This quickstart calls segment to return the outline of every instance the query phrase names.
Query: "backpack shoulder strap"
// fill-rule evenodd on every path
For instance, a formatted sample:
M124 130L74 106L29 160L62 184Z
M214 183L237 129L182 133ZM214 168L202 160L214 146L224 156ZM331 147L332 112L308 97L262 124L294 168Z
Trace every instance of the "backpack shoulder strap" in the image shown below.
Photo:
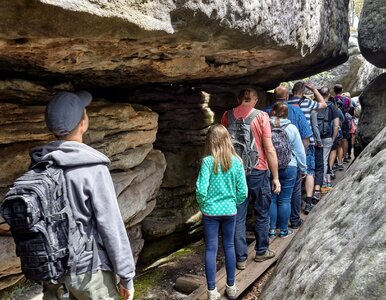
M257 115L261 113L261 111L257 109L253 109L253 110L250 114L245 120L245 124L249 125Z
M233 109L231 109L227 111L228 126L230 124L232 124L236 122L236 119L233 112Z

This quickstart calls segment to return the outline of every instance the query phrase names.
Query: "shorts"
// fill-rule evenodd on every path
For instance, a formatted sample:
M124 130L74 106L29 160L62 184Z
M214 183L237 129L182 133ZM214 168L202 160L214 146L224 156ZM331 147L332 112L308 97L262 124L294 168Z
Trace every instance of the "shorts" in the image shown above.
M315 150L314 145L309 145L308 149L307 150L306 157L307 167L306 174L309 175L314 175L315 171Z
M344 130L342 131L343 139L347 139L347 140L351 138L351 134L350 134L349 130Z
M337 148L338 141L337 138L336 138L333 143L330 151L335 151Z

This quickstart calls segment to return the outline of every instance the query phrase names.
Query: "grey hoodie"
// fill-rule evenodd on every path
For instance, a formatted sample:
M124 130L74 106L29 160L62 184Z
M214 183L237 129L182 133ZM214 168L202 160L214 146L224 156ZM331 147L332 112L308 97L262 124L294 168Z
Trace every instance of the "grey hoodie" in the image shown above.
M106 156L94 149L84 144L72 141L61 141L57 140L31 150L32 164L42 161L51 160L57 165L63 167L66 179L69 200L72 207L75 219L81 232L88 235L93 234L98 244L98 260L93 269L93 251L84 251L77 262L76 273L80 274L98 269L112 271L120 277L122 285L129 289L133 287L133 278L135 274L135 266L131 248L119 209L111 176L107 167L110 162Z

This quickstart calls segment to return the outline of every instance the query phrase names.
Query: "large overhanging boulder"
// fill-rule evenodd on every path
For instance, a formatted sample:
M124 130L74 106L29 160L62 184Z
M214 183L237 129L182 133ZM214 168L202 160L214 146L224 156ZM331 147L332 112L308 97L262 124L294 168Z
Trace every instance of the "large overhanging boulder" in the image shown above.
M358 154L371 142L386 125L386 73L379 76L368 85L359 98L361 106L361 113L358 126L357 135L355 142L355 153Z
M279 263L276 271L264 289L260 299L384 299L386 287L386 205L385 187L386 181L386 126L349 168L344 178L313 210L292 242L288 250Z
M93 1L79 0L66 1L56 0L4 0L0 5L0 65L5 73L61 80L67 79L76 85L86 87L99 86L130 85L181 82L188 82L196 86L202 85L207 90L217 88L250 84L269 87L283 80L314 74L343 62L347 59L348 24L347 20L348 0L330 1L325 0L255 1L218 0L214 1L113 1L97 0Z
M359 31L359 43L362 55L371 63L380 68L386 68L386 17L385 13L386 9L386 2L383 0L365 0L360 19L358 31Z

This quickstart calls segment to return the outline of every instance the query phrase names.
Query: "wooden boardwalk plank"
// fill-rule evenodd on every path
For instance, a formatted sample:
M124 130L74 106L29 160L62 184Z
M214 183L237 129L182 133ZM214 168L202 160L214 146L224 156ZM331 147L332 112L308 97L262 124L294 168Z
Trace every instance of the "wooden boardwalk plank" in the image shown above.
M248 246L248 256L246 268L245 270L240 270L236 269L236 284L239 290L237 296L239 296L250 286L273 264L278 260L285 251L295 234L296 234L297 230L294 230L294 234L291 235L284 239L279 238L275 238L270 244L270 249L276 252L276 256L274 258L267 260L263 262L254 262L255 252L255 242L254 242ZM227 299L225 295L226 273L225 266L216 273L216 284L220 293L221 293L223 299ZM207 289L206 283L189 295L186 299L192 300L195 299L207 299Z

